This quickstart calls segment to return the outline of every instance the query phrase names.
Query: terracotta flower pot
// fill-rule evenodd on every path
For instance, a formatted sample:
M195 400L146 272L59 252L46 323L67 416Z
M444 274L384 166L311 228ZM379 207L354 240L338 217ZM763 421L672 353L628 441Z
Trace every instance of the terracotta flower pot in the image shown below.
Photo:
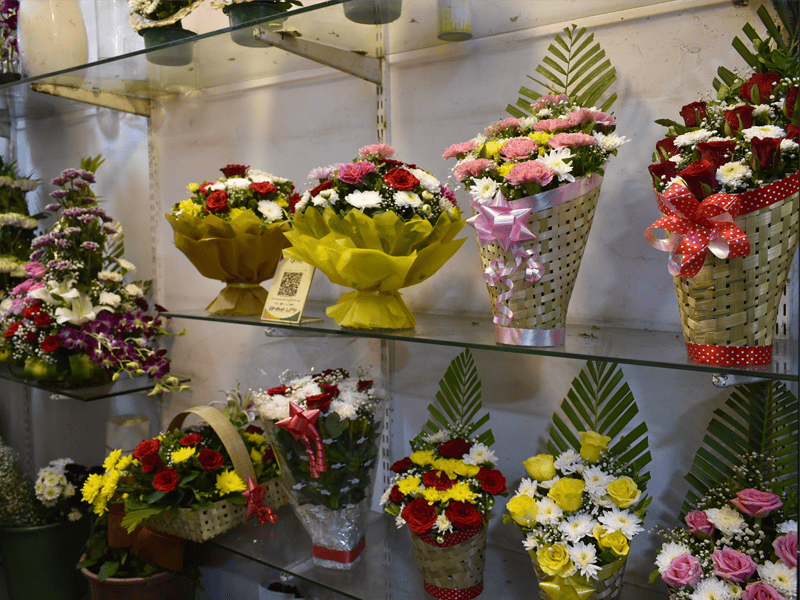
M104 581L100 581L97 576L85 567L80 571L89 583L91 600L193 600L195 593L194 581L178 573L164 572L145 578L109 578Z

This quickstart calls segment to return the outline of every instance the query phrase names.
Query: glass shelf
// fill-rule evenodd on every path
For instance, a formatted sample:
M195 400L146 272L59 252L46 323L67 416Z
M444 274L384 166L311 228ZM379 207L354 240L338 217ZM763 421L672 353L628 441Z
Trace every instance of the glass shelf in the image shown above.
M210 543L220 548L277 570L290 573L317 586L334 591L342 597L360 600L372 600L379 597L394 600L416 600L424 596L422 575L412 554L411 538L407 528L397 529L392 518L375 512L369 512L365 547L360 563L351 570L341 571L314 566L311 554L311 539L287 505L276 511L278 518L277 524L260 527L254 519L212 539ZM516 552L488 544L484 577L484 594L505 599L532 597L531 586L537 585L529 556L522 551ZM630 596L643 600L655 600L665 597L649 590L625 584Z
M32 380L26 380L12 374L8 366L3 364L0 368L0 379L11 381L33 388L43 390L57 396L87 402L104 399L127 394L137 394L150 391L153 387L153 382L147 376L130 377L124 374L115 382L110 384L70 389L66 389L48 385ZM181 383L190 382L188 377L177 377Z
M505 352L587 360L600 360L634 365L736 375L798 382L798 343L793 340L775 340L772 365L760 367L723 367L692 362L687 359L683 333L601 326L568 325L566 341L563 346L551 347L508 346L496 343L494 325L490 318L463 316L424 314L415 315L416 325L415 330L362 330L341 328L325 315L325 305L318 303L308 303L303 316L320 320L299 325L265 322L256 317L244 317L225 315L211 315L201 309L168 312L166 317L258 326L290 335L292 331L306 334L354 336Z

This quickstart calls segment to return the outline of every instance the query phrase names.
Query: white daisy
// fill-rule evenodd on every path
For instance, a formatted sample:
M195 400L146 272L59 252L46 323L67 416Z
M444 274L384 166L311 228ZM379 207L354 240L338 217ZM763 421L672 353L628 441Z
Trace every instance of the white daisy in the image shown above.
M582 576L589 578L595 578L600 568L597 564L596 555L596 550L593 545L584 543L579 543L568 547L568 552L576 567Z
M790 139L786 138L781 140L780 145L780 151L783 153L789 153L795 151L798 147L799 144Z
M284 216L282 209L276 202L269 200L260 200L258 203L258 210L268 222L272 222L282 220Z
M709 522L716 526L724 535L729 536L739 533L743 533L745 522L743 518L739 512L729 507L717 508L706 509L705 513Z
M529 496L534 497L538 496L537 486L538 488L538 482L535 482L529 478L523 478L520 483L518 489L517 487L516 495L524 494Z
M576 472L576 466L580 461L580 455L572 450L568 450L558 455L554 462L554 467L564 474L570 474Z
M717 181L722 185L730 187L737 187L745 184L748 179L752 176L752 171L748 165L738 161L733 161L725 164L718 168L716 174Z
M449 436L448 432L444 430L439 430L438 432L425 436L427 441L433 444L437 445L442 443L448 440Z
M365 191L356 190L345 197L345 201L357 208L361 209L378 207L383 200L379 193L371 190Z
M557 523L564 513L555 501L548 497L545 497L537 501L538 511L535 519L539 524L548 525Z
M774 563L770 561L766 561L763 565L758 565L757 570L761 579L770 585L781 594L785 596L790 600L794 600L797 596L797 581L796 568L789 567L780 561Z
M497 182L490 178L487 177L475 180L469 190L470 194L480 203L484 203L493 199L497 192L498 188Z
M761 126L756 126L745 129L741 132L743 136L747 141L751 141L754 137L763 138L782 138L786 136L786 133L784 129L780 127L772 125L763 125Z
M416 193L409 191L396 191L393 195L393 200L397 206L404 207L409 207L416 208L422 205L422 201Z
M708 141L713 134L713 132L705 129L700 129L695 131L691 131L675 137L673 141L676 147L695 146L702 142Z
M575 182L574 178L570 173L572 170L572 164L564 161L573 157L569 148L562 148L560 149L552 150L538 160L552 169L557 174L559 181L564 181Z
M538 543L533 533L528 533L523 543L525 550L530 551L534 550L538 547Z
M640 518L626 509L621 509L616 506L612 506L609 510L599 517L599 521L609 532L619 531L625 535L628 539L632 539L634 535L645 530L641 526L642 522Z
M584 513L577 513L570 516L565 520L560 523L558 528L567 540L573 543L577 543L584 537L591 536L594 526L599 523L588 514Z
M691 551L689 547L681 543L672 542L668 542L663 544L661 549L655 561L658 568L659 572L663 573L667 570L674 559L679 556L687 553L691 554Z
M733 600L733 595L726 582L713 577L707 579L701 580L689 597L692 600Z
M437 517L435 525L437 527L441 534L446 534L452 532L453 528L451 523L444 513L442 513Z
M496 463L497 459L495 454L489 447L482 443L476 442L470 449L469 453L467 455L463 460L464 464L479 465L487 463Z
M596 498L600 498L606 494L606 487L608 483L614 481L614 477L606 473L598 466L587 467L583 472L582 476L586 485L586 492Z
M592 134L596 139L599 146L605 151L610 152L618 148L629 141L625 136L620 136L614 133L607 135L600 132L593 132Z

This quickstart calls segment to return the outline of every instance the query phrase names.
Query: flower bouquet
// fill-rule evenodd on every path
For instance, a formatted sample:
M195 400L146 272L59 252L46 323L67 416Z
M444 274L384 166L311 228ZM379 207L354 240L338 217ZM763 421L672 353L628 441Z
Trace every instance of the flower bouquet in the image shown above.
M4 334L2 346L9 351L12 368L20 377L59 387L95 385L115 380L124 372L134 375L146 374L156 382L151 394L184 389L176 377L169 374L170 364L166 350L152 347L159 337L170 334L162 328L159 312L165 310L157 306L153 315L144 295L151 282L125 283L125 275L136 270L135 266L123 258L124 250L122 229L99 206L90 185L95 182L94 172L102 162L99 156L93 159L82 159L80 169L68 169L52 182L62 188L50 194L58 201L46 207L48 211L62 210L61 218L45 233L32 240L31 261L24 266L29 278L14 288L0 306L0 321Z
M412 165L393 160L394 148L384 144L363 146L354 162L316 169L308 176L320 184L304 193L295 207L292 230L285 235L293 245L284 252L286 256L309 263L323 271L333 283L357 290L342 295L338 303L327 309L327 314L343 327L401 329L414 327L415 319L397 290L423 281L434 274L459 248L464 240L453 240L464 225L453 193L427 172Z
M488 421L488 413L473 424L470 419L480 408L480 384L470 352L466 350L451 363L441 384L444 394L436 394L443 411L431 405L428 410L440 423L428 422L425 430L410 441L412 454L394 463L391 468L395 475L380 501L387 512L396 517L398 528L407 523L412 534L413 553L422 571L425 590L436 598L474 598L482 592L488 518L497 495L506 495L506 481L501 472L495 469L496 458L489 446L494 442L490 429L478 435L476 431ZM446 389L448 381L477 381L477 385L468 389ZM442 418L446 414L453 415L452 422Z
M258 284L273 277L283 249L289 244L283 235L289 228L288 221L296 197L293 184L286 179L241 165L229 165L221 169L224 176L212 182L194 183L187 186L193 197L176 204L166 217L174 229L176 247L181 250L203 276L225 282L226 286L216 299L205 309L213 314L260 315L267 298L267 291Z
M798 97L797 39L788 45L777 36L762 41L749 24L744 29L757 51L754 56L737 37L735 46L755 72L735 73L721 67L718 73L724 82L715 81L718 96L691 103L682 108L683 125L666 119L655 122L669 127L666 138L658 142L650 171L661 217L648 228L644 236L652 246L670 253L668 271L673 275L689 359L704 363L737 366L770 364L772 357L772 343L780 300L798 243ZM764 6L758 12L769 32L778 31ZM668 232L666 239L656 238L654 228Z
M618 599L621 592L623 572L633 537L644 530L642 524L646 509L651 500L644 493L649 474L641 475L640 470L650 460L646 437L642 442L635 439L647 430L643 424L611 445L612 437L587 428L578 432L580 441L559 416L554 414L554 425L551 433L550 452L531 457L523 463L530 477L522 480L515 495L509 500L504 522L513 523L526 534L523 545L530 554L539 583L542 599L561 597L589 599ZM599 414L622 414L634 403L626 384L615 391L613 366L601 363L588 363L588 382L613 382L590 400L581 414L592 415L595 424ZM572 424L581 423L572 402L574 391L561 406ZM631 418L623 416L613 423L603 423L603 430L620 431ZM623 401L615 400L614 391ZM573 386L582 386L579 379Z
M4 295L13 287L12 280L29 277L23 267L29 260L31 249L31 243L35 236L34 230L38 225L38 220L45 215L39 214L31 217L25 197L26 193L35 190L38 186L38 182L29 178L19 177L15 163L5 164L0 157L0 294Z
M144 38L145 48L149 48L181 40L197 34L183 28L180 20L187 16L201 4L203 0L128 0L130 12L130 22L134 30ZM165 48L154 52L148 52L146 56L148 61L162 66L182 66L192 63L192 46L188 44L182 44L177 46Z
M567 309L593 218L606 162L627 139L614 134L616 119L605 112L590 107L615 78L612 71L604 88L592 86L592 95L579 95L565 88L560 92L548 84L549 95L538 95L525 90L535 101L528 104L531 114L527 115L514 107L513 114L520 115L490 124L483 133L469 141L450 146L442 156L458 159L452 174L469 190L474 216L466 221L476 229L485 279L492 301L497 342L508 344L532 346L553 346L564 344ZM593 39L584 37L585 29L576 32L574 27L564 29L570 44L558 36L562 46L577 54L577 46ZM565 68L576 71L591 54L578 60L571 54Z
M358 563L365 544L364 531L366 514L369 509L383 415L383 391L375 386L373 380L350 376L344 369L338 368L300 377L288 372L282 375L283 385L254 393L254 400L277 455L285 491L296 515L312 538L313 562L320 566L336 569L350 569Z
M19 0L5 0L0 7L0 84L18 80L22 77L19 71L19 53L17 39Z

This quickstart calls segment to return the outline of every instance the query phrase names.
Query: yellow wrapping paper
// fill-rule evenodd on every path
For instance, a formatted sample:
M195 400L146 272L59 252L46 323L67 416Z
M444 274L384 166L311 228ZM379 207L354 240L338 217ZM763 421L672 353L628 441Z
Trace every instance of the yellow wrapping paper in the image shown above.
M322 271L334 283L357 290L342 295L338 303L327 309L327 314L342 327L400 329L413 328L416 321L397 290L423 281L434 274L460 247L466 239L453 240L466 221L446 213L441 214L435 225L421 219L406 221L390 211L370 218L355 209L342 218L327 206L322 213L313 206L295 215L292 230L286 234L292 246L284 251L286 256L309 263Z
M540 588L551 600L590 600L596 591L587 578L577 574L566 578L558 576L549 576L537 570ZM627 556L622 556L598 571L596 580L602 581L610 577L625 565ZM538 567L535 551L529 551L532 561Z
M254 215L243 213L229 222L210 214L201 219L183 212L179 217L165 215L174 230L175 245L204 277L221 281L227 284L223 291L205 308L211 314L260 315L267 298L267 291L258 284L273 277L283 249L289 245L283 234L291 228L285 223L263 229L261 220Z

